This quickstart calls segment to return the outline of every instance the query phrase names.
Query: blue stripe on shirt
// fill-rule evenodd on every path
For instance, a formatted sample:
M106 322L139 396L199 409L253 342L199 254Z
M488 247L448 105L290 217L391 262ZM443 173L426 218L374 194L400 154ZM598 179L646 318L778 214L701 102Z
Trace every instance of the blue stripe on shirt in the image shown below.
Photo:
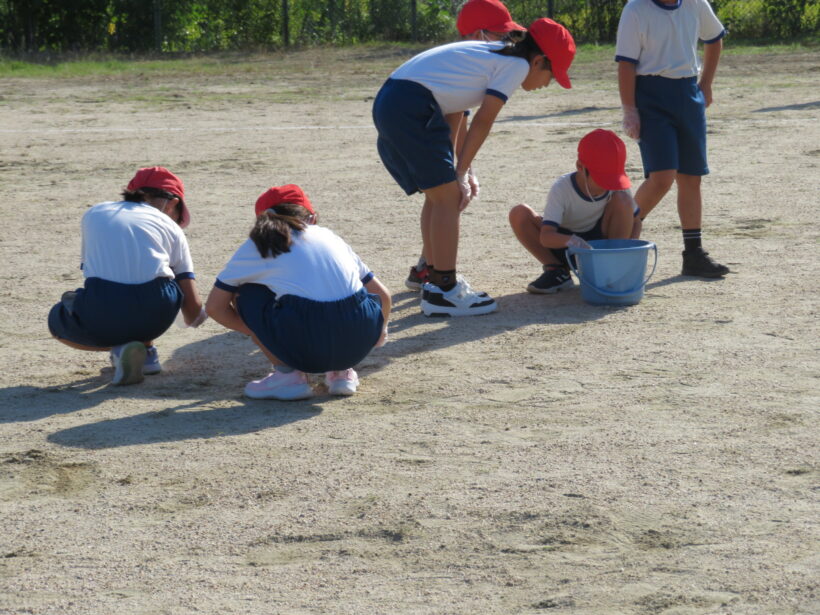
M638 60L624 56L619 55L615 55L615 60L616 62L623 61L635 64L636 65L638 64Z
M489 95L494 96L500 99L504 102L508 101L508 96L501 92L493 89L487 89L485 94Z
M228 292L234 293L238 291L239 287L230 285L225 283L218 279L217 279L214 284L215 287Z
M712 39L708 40L703 40L702 43L705 44L709 44L714 43L720 40L726 36L727 32L728 31L724 29L718 36Z

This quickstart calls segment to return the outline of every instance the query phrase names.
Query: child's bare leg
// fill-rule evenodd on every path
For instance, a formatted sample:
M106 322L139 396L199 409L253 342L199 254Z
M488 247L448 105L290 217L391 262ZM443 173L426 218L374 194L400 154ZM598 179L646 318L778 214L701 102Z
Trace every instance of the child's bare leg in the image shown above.
M677 205L682 229L700 229L702 220L702 211L701 176L697 176L682 174L677 174Z
M271 363L274 367L278 367L287 366L267 349L259 340L254 334L251 334L251 338L252 340Z
M441 271L454 271L456 267L459 235L459 227L460 217L459 206L461 199L461 193L456 182L454 181L424 191L426 198L430 203L430 218L428 226L429 242L427 247L436 270Z
M542 218L532 208L525 204L519 204L511 209L508 216L511 227L517 239L542 265L556 265L561 264L549 248L544 247L540 242L540 236L542 224Z
M650 173L648 178L644 181L637 191L634 198L640 208L640 214L641 218L645 218L654 208L668 192L675 180L677 174L675 170L664 170Z
M627 239L632 236L634 215L632 201L627 193L619 191L614 193L605 209L602 222L602 231L605 237L612 239Z
M112 347L97 347L87 346L76 343L69 340L53 336L56 340L72 348L85 351L110 351Z
M432 263L434 262L430 253L430 223L432 211L432 204L428 196L425 195L424 203L422 208L420 224L421 224L422 248L422 254L428 265L432 267Z

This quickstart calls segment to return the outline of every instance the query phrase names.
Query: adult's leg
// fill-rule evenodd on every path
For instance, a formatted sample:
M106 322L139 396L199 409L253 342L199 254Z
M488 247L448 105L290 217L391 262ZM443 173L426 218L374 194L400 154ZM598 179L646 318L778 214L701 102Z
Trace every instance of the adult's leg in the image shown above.
M542 217L526 204L519 204L511 209L508 216L510 225L516 237L525 249L529 252L543 265L557 265L561 264L550 249L543 246L540 242L540 236L542 225Z
M640 208L640 215L643 220L649 214L668 192L675 180L677 173L674 169L650 172L648 177L637 190L634 198Z

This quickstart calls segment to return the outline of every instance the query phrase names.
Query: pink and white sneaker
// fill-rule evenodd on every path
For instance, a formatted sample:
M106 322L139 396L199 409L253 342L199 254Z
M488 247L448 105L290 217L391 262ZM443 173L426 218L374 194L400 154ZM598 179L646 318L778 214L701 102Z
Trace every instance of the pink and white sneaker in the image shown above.
M274 371L264 378L249 382L244 389L245 396L254 399L272 399L288 401L293 400L306 399L313 396L313 391L307 381L306 375L302 371L295 370L288 373Z
M351 368L344 370L326 372L325 377L328 392L332 395L349 396L355 393L359 384L359 380L356 371Z

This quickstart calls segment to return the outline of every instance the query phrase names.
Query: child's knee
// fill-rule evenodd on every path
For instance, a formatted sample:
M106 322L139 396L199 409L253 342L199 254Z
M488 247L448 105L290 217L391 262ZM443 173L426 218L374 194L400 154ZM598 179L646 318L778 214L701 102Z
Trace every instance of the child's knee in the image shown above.
M532 220L533 216L536 216L535 212L527 204L518 204L509 210L508 219L512 228L520 228Z
M671 188L676 179L677 173L675 170L664 170L664 171L651 172L647 181L654 185L656 189L660 190L667 191Z

